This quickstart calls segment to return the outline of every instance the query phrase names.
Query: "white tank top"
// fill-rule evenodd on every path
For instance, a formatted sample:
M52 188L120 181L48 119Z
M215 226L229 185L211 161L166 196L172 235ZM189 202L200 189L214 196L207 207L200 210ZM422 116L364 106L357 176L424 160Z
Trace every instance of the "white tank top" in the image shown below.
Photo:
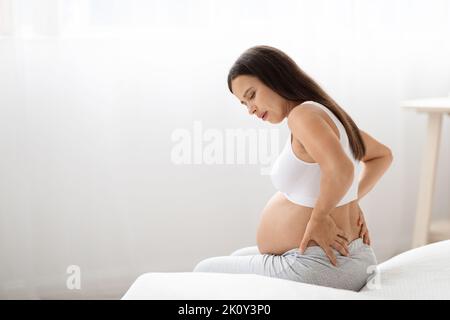
M320 193L320 175L321 173L319 164L306 162L300 159L294 154L291 143L291 132L283 149L274 163L271 169L271 180L276 189L280 191L288 200L299 205L313 208L315 205ZM360 161L355 159L351 151L347 134L343 125L335 115L326 107L319 103L312 101L306 101L314 103L326 112L338 128L340 137L340 142L344 151L354 164L354 179L348 191L335 207L338 207L357 199L359 180L359 176L361 168Z

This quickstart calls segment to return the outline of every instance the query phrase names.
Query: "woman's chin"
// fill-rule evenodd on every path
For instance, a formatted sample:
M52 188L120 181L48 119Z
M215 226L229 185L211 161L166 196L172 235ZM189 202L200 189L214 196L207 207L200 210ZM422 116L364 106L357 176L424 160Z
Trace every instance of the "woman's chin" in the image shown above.
M266 121L272 124L276 124L280 123L285 119L281 119L270 117L272 118L268 118Z

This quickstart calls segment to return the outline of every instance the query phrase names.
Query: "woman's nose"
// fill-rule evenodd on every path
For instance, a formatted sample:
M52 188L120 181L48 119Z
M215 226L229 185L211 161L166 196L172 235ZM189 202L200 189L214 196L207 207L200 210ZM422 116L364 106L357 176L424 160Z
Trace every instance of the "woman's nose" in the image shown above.
M250 108L248 110L249 114L251 115L256 112L256 108L252 106L250 106Z

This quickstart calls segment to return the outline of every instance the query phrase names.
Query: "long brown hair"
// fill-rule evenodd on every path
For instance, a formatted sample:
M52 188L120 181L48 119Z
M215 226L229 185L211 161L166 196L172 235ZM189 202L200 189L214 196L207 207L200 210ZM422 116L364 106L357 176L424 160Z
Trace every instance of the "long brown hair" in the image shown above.
M263 83L281 96L286 99L300 104L306 101L315 101L325 106L338 118L345 128L347 134L354 158L360 160L365 156L366 149L358 127L349 115L309 76L286 54L280 50L266 45L251 47L241 54L231 68L228 75L228 86L231 93L231 81L240 75L248 75L255 76L260 79Z

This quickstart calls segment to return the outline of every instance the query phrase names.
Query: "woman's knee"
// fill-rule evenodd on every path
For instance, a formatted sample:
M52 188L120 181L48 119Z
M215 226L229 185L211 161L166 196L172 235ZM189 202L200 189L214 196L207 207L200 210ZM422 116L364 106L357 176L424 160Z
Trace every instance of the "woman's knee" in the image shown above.
M213 258L209 258L201 261L194 267L193 272L211 272L211 259Z
M241 256L252 255L256 255L261 254L259 251L257 246L248 246L250 247L246 247L238 249L234 251L229 255L231 256Z

